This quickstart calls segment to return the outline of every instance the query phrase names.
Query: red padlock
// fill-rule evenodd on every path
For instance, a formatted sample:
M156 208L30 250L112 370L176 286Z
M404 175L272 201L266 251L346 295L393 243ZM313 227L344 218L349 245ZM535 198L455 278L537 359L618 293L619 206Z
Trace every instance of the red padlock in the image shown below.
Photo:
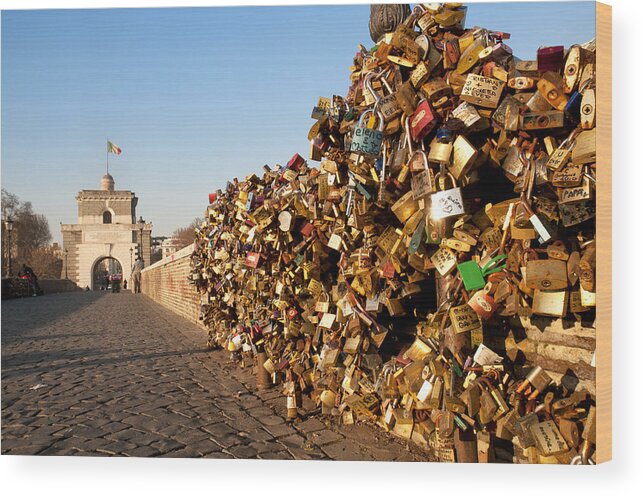
M313 224L307 222L301 227L300 232L304 237L309 237L312 233L314 228Z
M215 193L209 193L208 196L209 204L213 204L216 200L217 198L217 194Z
M488 320L495 312L498 306L493 297L483 290L479 290L470 297L468 304L479 316L482 320Z
M246 266L252 268L257 268L261 258L261 254L256 252L249 252L246 257L244 264Z
M418 142L425 138L434 127L436 125L437 119L429 103L424 99L422 99L410 119L410 133L413 141Z
M302 165L304 164L305 160L302 156L297 153L295 153L295 154L290 160L287 165L288 168L291 169L295 170L299 170Z
M542 47L537 50L537 57L538 71L542 73L548 71L559 72L562 68L564 64L564 46L552 46L550 47Z

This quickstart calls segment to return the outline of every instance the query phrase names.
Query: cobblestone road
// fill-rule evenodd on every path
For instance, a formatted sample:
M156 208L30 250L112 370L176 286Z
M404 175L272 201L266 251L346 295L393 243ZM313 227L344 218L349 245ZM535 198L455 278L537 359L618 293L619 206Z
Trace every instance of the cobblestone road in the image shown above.
M368 460L420 461L428 458L416 448L409 447L380 430L367 425L337 426L318 416L309 415L293 424L285 423L285 400L278 390L256 393L252 373L229 362L228 353L204 349L205 335L203 330L164 309L142 295L85 292L54 295L2 302L2 454L162 456L179 457Z

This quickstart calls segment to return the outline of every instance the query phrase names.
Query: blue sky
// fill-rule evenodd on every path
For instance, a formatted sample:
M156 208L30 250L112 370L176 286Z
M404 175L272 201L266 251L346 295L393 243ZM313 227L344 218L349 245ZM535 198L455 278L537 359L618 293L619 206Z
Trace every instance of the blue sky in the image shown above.
M110 157L110 169L118 189L132 189L139 197L138 213L154 224L154 235L166 235L201 215L206 206L208 193L225 185L226 180L258 171L263 164L285 163L296 151L307 157L311 109L319 96L345 95L349 83L348 70L359 43L371 47L368 29L369 6L365 5L334 6L2 11L2 187L32 202L35 210L47 215L55 242L61 240L59 224L76 222L77 209L74 197L79 190L97 188L105 167L105 142L108 137L124 150L120 157ZM512 33L509 44L518 58L533 59L538 46L584 42L594 37L595 23L593 2L549 3L469 4L467 27L475 25Z

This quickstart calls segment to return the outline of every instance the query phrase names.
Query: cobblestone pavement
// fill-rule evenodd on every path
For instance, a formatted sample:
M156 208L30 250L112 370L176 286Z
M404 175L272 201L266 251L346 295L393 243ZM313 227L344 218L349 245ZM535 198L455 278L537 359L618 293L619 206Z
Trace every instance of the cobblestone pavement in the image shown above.
M232 458L369 460L419 461L428 459L426 454L369 425L339 426L320 416L311 414L291 424L285 422L285 399L277 389L257 393L254 388L255 381L250 368L242 369L231 363L227 352L206 350L203 330L166 310L142 295L85 292L53 295L2 302L2 454L79 455L103 455Z

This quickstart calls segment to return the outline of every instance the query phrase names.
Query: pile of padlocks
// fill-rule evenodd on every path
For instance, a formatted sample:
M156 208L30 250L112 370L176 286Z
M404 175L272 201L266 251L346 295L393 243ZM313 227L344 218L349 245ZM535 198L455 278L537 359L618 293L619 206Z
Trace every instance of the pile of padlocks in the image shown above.
M202 318L210 330L210 345L224 347L240 357L261 357L258 363L284 391L289 418L296 418L303 395L309 395L325 413L347 424L366 419L427 447L440 461L543 463L593 463L594 396L557 385L538 365L518 366L495 352L484 338L515 316L579 317L595 307L595 56L593 44L540 48L534 61L517 60L504 42L510 35L479 28L464 30L465 8L457 4L416 6L408 19L370 50L360 46L351 71L348 96L321 98L313 112L310 159L322 163L314 169L297 153L285 167L264 167L263 176L253 175L211 195L205 223L197 233L191 280L202 295Z

